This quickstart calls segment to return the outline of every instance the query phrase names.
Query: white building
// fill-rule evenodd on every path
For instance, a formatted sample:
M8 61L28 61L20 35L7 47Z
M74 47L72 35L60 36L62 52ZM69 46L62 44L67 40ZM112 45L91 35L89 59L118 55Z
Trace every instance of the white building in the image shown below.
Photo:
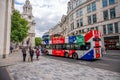
M61 25L60 27L60 23L56 24L53 28L49 29L49 34L60 34L62 30Z
M61 24L60 22L61 26L60 24L62 30L60 34L67 37L68 35L67 31L68 33L68 19L66 18L69 18L65 15L63 15L61 19Z
M0 0L0 56L3 56L4 54L4 58L8 53L9 55L10 43L10 38L11 26L11 22L12 8L14 8L14 0Z
M29 29L29 33L27 38L24 40L24 44L22 45L26 46L28 42L29 47L30 46L34 46L35 44L35 24L34 17L32 13L32 5L31 5L29 0L26 0L25 5L24 3L23 10L22 17L26 19L29 23L28 25Z
M100 31L101 33L102 31L103 37L103 44L105 44L108 49L116 49L116 44L119 43L120 45L120 0L70 0L68 3L67 14L68 20L69 18L68 23L68 35L74 35L82 33L84 33L86 29L88 32L91 29L96 29Z

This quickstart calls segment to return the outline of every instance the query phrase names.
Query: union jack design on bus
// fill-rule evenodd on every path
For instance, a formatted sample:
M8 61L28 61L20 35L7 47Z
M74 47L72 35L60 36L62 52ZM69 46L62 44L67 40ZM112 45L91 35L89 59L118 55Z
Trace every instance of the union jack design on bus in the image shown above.
M43 38L44 44L43 42L43 46L45 50L44 54L45 53L50 55L59 56L68 57L72 57L74 59L80 59L89 60L100 59L102 57L101 52L102 43L101 42L101 33L99 31L95 30L91 30L88 32L83 34L71 36L65 37L61 35L57 34L49 35L43 35L42 40Z

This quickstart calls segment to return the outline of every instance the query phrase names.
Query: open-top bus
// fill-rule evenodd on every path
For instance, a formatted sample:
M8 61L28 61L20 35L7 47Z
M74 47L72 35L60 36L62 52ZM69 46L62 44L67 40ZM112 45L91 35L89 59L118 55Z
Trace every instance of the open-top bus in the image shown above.
M63 36L56 34L49 36L51 35L45 35L42 37L44 42L43 47L47 50L47 54L56 56L71 57L74 59L80 59L89 60L100 59L102 55L101 54L101 45L102 47L101 40L101 33L96 30L90 30L90 31L84 34L77 35L71 36L70 36L66 38Z

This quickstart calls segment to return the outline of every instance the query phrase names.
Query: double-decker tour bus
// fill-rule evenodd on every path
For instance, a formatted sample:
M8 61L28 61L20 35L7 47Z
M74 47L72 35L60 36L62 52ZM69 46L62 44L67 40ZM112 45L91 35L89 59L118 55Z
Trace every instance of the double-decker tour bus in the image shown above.
M70 57L72 57L74 59L80 59L89 60L100 59L102 55L101 54L101 49L102 45L101 40L101 33L96 30L90 30L90 31L84 34L77 35L71 36L70 36L66 38L63 36L57 34L51 35L46 36L48 37L43 36L45 37L42 37L44 42L43 46L45 49L46 51L47 49L46 54L57 56Z

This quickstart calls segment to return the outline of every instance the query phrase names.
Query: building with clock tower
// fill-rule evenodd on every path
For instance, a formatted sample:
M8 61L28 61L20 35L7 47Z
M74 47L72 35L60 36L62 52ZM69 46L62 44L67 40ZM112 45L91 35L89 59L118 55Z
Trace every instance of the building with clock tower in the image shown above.
M29 0L26 0L25 5L24 3L23 10L22 17L26 19L27 20L29 24L28 25L29 29L28 33L28 37L24 40L23 45L26 46L34 46L35 44L35 24L34 17L32 13L32 5L31 5Z

